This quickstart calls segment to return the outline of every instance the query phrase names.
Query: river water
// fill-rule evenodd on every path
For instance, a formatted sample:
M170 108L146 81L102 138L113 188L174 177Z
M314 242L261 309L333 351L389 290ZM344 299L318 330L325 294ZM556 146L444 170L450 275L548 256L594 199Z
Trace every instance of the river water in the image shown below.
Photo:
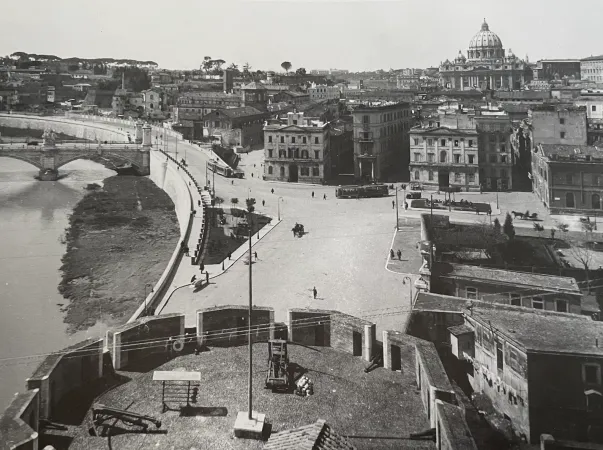
M39 170L21 161L8 158L0 158L0 381L0 412L6 407L15 393L25 391L25 380L43 359L39 357L27 358L32 355L48 354L90 337L98 337L104 334L107 326L98 323L86 331L69 335L60 308L67 302L59 293L57 288L61 279L60 266L66 247L62 240L71 210L85 194L84 188L88 183L99 182L116 173L98 164L79 159L62 167L60 173L68 176L56 182L40 182L33 178Z

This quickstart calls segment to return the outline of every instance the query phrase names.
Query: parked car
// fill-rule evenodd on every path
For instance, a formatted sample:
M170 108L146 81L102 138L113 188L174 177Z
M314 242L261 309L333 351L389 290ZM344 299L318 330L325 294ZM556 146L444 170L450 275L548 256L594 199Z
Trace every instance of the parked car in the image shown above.
M38 142L36 141L31 141L26 144L29 146L37 146L38 144Z
M410 190L422 190L422 188L421 184L417 183L410 183Z
M405 198L410 199L420 199L421 197L421 192L411 192L405 196L407 197Z

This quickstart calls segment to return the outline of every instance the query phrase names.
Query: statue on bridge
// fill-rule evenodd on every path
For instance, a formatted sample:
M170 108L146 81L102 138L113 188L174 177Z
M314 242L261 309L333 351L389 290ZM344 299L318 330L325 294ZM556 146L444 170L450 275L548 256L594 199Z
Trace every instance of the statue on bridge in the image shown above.
M46 128L44 132L42 138L43 136L43 146L48 147L54 147L56 142L56 136L55 132L50 129Z

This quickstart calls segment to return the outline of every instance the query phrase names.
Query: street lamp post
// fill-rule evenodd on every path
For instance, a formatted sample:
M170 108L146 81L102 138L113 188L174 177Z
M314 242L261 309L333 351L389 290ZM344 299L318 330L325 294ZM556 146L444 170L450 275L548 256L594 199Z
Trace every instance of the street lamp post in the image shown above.
M252 207L248 201L249 233L249 299L248 322L248 335L249 357L248 393L248 419L252 421L252 408L253 378L252 373L253 363L252 324L252 250Z
M280 213L280 201L283 200L283 197L278 197L277 202L278 218L279 222L281 220Z
M398 232L399 228L399 213L398 194L398 187L396 187L395 189L395 193L396 201L395 199L396 207L396 229Z
M407 284L408 282L409 288L409 293L410 297L409 298L410 305L412 308L413 304L413 298L412 293L413 295L412 286L412 280L409 276L405 276L403 279L403 284Z

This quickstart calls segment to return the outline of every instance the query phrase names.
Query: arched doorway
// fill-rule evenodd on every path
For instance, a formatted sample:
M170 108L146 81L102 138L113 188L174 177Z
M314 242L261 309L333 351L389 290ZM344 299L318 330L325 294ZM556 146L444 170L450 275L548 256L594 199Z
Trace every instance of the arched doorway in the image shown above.
M601 209L601 203L599 194L593 194L592 197L592 208L595 209Z
M297 182L298 180L298 166L295 164L290 164L289 169L289 177L288 181L291 182Z
M566 192L566 207L572 208L576 207L575 206L574 194L572 192L568 192L567 194Z

